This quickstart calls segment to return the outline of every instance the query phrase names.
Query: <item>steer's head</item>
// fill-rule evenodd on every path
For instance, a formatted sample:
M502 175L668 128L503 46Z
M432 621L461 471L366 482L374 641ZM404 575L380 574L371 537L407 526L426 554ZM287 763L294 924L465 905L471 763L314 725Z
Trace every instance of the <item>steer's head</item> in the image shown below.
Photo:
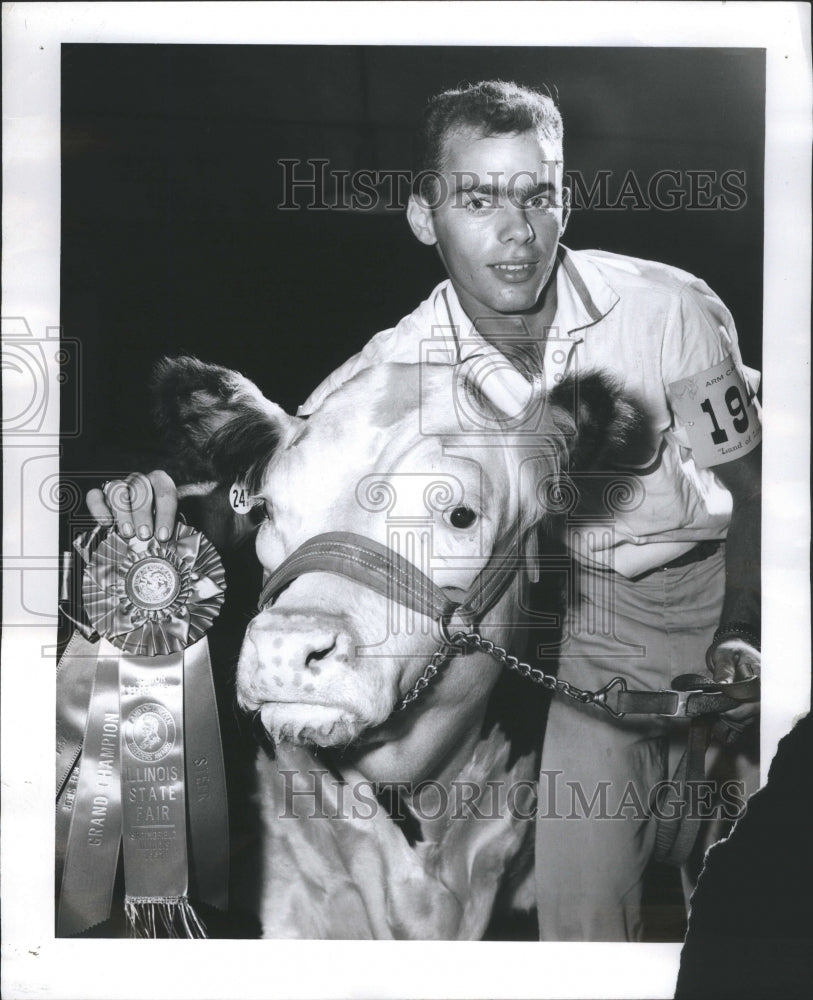
M163 420L171 423L187 454L200 458L197 476L240 481L263 511L255 548L268 575L309 538L325 532L346 531L365 536L406 556L439 586L464 593L487 562L495 544L519 523L521 538L546 514L544 502L564 460L576 450L594 450L634 412L596 376L581 381L578 394L567 384L543 399L520 378L513 413L495 393L496 402L459 367L386 364L364 371L337 391L308 419L291 417L269 402L242 376L189 359L165 362L158 381L164 388ZM259 612L247 629L238 664L237 694L243 708L258 713L272 739L344 746L373 731L373 745L382 746L389 728L417 725L414 709L386 722L401 698L420 675L438 644L437 624L363 584L333 572L317 570L296 577ZM487 661L478 665L454 663L417 713L438 756L461 743L480 715L499 668ZM505 643L520 616L515 588L510 588L485 620L492 637ZM579 437L577 428L588 424L593 431ZM460 720L459 726L448 726L450 713Z

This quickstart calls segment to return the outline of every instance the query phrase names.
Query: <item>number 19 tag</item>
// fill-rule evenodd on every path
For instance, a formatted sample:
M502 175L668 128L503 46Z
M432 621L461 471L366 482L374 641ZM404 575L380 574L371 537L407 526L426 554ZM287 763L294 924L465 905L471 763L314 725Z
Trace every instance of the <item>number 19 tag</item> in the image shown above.
M729 356L721 363L696 375L669 384L674 410L684 427L692 449L694 461L698 468L707 468L735 460L751 452L761 442L761 426L758 412L741 373Z

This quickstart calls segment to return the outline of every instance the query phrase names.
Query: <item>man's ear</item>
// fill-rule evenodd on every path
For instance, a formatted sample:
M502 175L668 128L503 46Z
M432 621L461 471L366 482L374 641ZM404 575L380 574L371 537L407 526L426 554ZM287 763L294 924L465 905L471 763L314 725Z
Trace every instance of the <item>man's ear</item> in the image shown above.
M570 217L572 205L571 190L568 186L563 186L561 195L562 199L562 222L560 236L564 234L566 228Z
M437 242L432 211L428 204L420 197L413 194L409 198L407 208L407 219L413 233L420 242L428 246L434 246Z

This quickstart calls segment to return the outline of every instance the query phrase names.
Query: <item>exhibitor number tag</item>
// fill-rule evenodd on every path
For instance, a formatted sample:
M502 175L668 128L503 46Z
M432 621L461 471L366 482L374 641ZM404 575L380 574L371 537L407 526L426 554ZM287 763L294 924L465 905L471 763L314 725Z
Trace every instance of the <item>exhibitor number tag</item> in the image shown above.
M229 488L229 501L232 508L238 515L245 515L249 513L257 503L256 499L251 496L246 488L237 481Z
M673 406L687 434L693 453L695 464L700 468L706 468L736 460L753 450L761 442L761 426L758 409L740 371L729 356L721 363L705 371L670 384Z

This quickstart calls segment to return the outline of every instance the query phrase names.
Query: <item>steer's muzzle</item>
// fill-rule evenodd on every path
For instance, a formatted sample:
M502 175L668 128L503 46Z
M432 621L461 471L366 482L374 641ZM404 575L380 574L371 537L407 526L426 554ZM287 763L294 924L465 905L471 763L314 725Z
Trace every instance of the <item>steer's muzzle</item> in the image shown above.
M372 662L356 656L358 641L347 617L322 613L311 614L272 607L260 613L250 624L240 654L237 675L237 692L240 705L250 711L259 711L264 725L273 739L294 742L311 742L326 746L350 742L364 729L383 720L391 710L394 694L388 693L386 679L376 675Z

